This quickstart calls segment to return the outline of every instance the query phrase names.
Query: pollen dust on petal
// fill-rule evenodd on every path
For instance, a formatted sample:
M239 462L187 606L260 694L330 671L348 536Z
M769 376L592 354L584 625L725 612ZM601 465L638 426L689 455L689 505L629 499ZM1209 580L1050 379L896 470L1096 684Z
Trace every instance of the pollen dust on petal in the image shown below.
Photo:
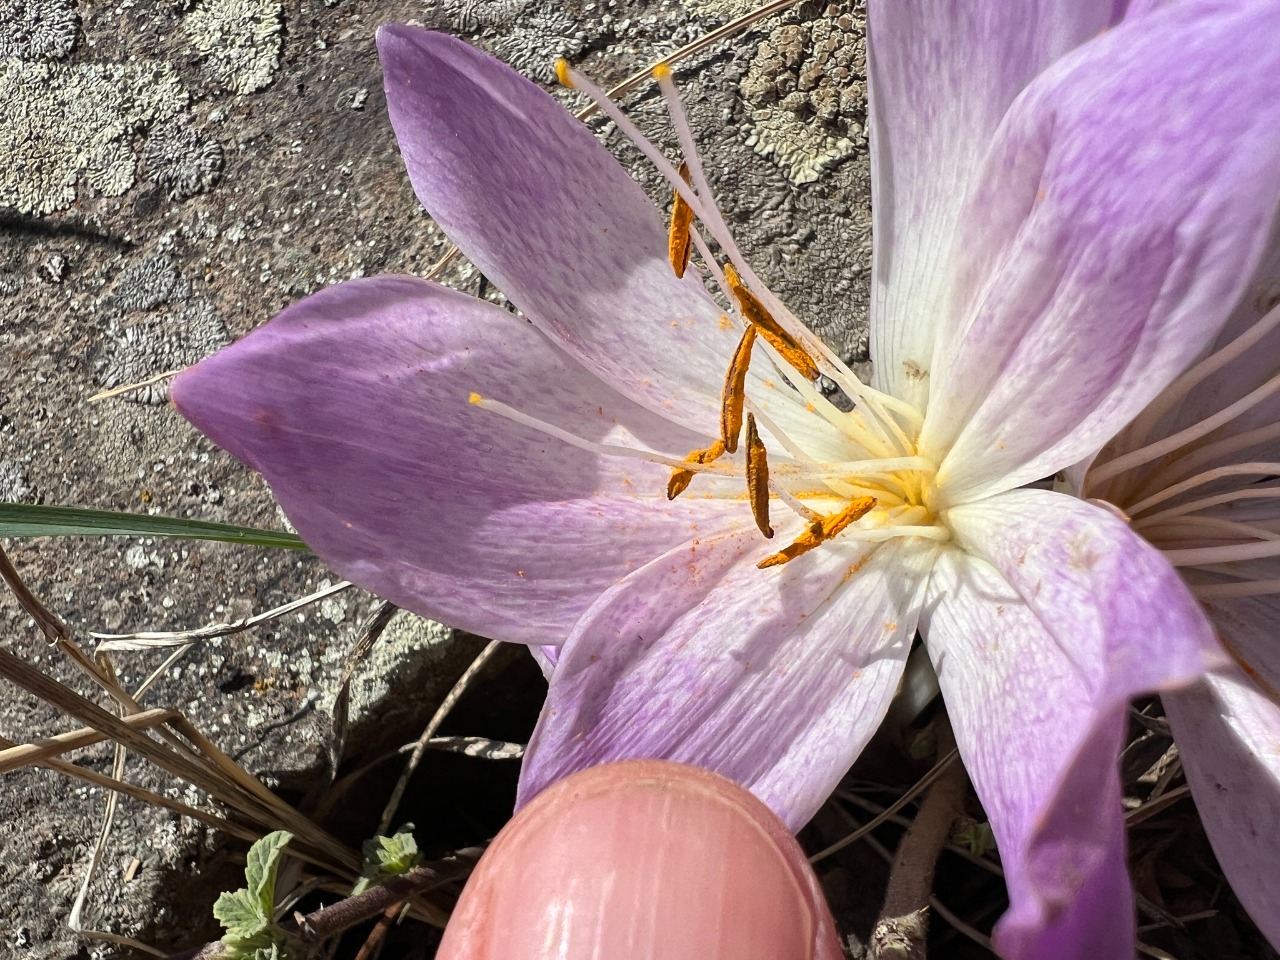
M1081 533L1072 539L1069 545L1070 565L1075 569L1086 572L1092 570L1100 560L1100 555L1092 537L1085 533Z
M928 376L928 370L922 368L915 360L905 360L903 364L905 374L908 379L914 381L919 381Z

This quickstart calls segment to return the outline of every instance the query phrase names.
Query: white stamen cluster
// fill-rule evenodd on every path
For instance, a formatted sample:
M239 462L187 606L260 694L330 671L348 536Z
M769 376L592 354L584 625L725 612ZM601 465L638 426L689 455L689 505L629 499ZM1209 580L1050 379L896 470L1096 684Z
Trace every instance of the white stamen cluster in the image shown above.
M1276 357L1276 370L1261 385L1192 424L1160 437L1161 427L1175 417L1178 406L1211 377L1222 377L1233 362L1242 360L1280 326L1280 305L1275 306L1233 340L1201 360L1173 383L1101 456L1086 477L1086 495L1112 502L1128 515L1134 529L1163 551L1170 562L1188 572L1193 591L1203 599L1253 596L1280 593L1276 564L1255 565L1249 562L1280 557L1280 463L1273 459L1280 436L1280 422L1245 428L1238 421L1280 392L1280 357Z

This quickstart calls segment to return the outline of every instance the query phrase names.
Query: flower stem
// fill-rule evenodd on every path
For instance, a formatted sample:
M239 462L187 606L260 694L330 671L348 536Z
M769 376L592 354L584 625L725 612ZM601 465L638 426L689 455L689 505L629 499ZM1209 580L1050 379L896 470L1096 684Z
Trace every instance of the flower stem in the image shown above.
M961 814L968 787L968 779L962 763L957 762L949 765L928 791L917 815L898 846L887 887L885 901L871 938L871 960L925 960L929 907L937 859L948 840L957 817ZM937 722L937 753L940 758L949 755L955 746L954 735L945 713Z

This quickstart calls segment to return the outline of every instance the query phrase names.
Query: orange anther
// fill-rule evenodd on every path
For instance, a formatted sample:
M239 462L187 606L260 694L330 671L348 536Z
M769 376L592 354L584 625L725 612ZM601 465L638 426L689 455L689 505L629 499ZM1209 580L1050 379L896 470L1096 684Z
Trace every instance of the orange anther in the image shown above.
M840 512L813 522L794 542L782 550L765 558L756 565L761 569L783 564L804 554L836 536L851 524L869 512L876 504L876 499L871 497L861 497L852 501Z
M745 398L745 379L749 367L752 349L756 336L756 327L747 327L732 359L729 369L726 375L722 397L721 416L721 438L728 453L736 453L739 435L742 428Z
M790 365L809 381L815 380L820 375L817 363L791 335L775 320L762 303L742 282L736 270L731 263L725 262L724 269L726 281L743 315Z
M677 277L683 277L690 260L692 248L692 232L693 210L686 202L680 192L674 193L669 234L669 259ZM687 164L682 162L679 168L680 176L688 184L690 179Z
M673 472L668 484L667 491L668 500L673 500L687 489L695 475L695 471L677 468ZM685 461L694 464L706 464L714 461L724 454L726 445L720 440L716 440L710 447L700 450L695 450L685 457Z
M747 428L746 477L753 516L760 531L767 538L772 538L773 531L769 521L769 497L768 470L766 449L757 432L754 416L748 412L746 424Z

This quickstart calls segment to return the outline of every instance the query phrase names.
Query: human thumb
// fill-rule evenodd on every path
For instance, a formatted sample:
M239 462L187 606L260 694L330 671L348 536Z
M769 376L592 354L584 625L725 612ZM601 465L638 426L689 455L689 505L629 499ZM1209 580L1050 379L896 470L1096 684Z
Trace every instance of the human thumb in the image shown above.
M780 821L756 798L729 780L700 769L666 761L638 760L595 766L552 785L518 813L493 842L470 879L446 930L437 960L765 960L838 960L841 956L832 920L816 879L797 843Z

